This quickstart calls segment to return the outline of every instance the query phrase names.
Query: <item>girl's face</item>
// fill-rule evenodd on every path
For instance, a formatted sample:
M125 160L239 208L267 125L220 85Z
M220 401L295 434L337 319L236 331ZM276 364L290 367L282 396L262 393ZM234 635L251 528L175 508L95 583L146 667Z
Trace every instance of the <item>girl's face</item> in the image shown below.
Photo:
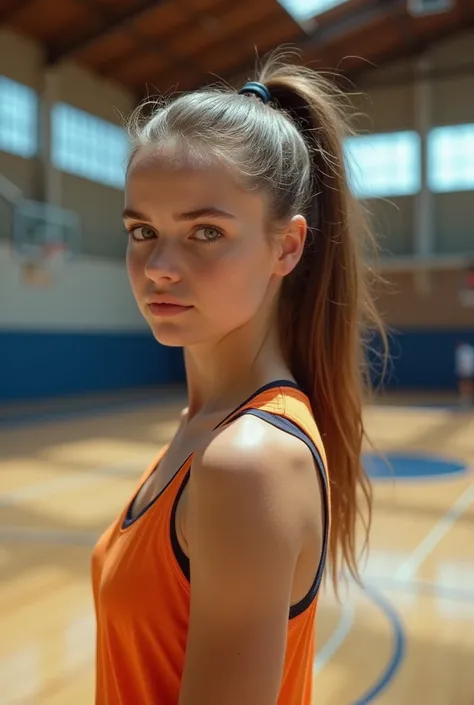
M277 292L279 283L289 267L283 238L278 241L269 237L266 225L267 206L263 195L243 191L221 167L215 166L198 169L185 164L178 168L149 148L141 148L134 157L128 172L125 194L124 222L129 232L127 266L133 292L139 308L160 344L183 347L219 339L247 323ZM300 257L293 252L294 266ZM165 306L167 302L180 306Z

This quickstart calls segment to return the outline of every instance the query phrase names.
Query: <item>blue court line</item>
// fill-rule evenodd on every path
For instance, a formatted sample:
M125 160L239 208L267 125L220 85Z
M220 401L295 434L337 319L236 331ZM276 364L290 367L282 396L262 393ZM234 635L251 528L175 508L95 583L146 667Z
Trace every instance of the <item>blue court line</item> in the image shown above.
M379 607L388 619L392 627L394 642L392 653L388 664L385 670L376 682L358 699L351 704L353 705L367 705L375 700L389 685L393 680L400 667L405 656L406 646L406 638L402 620L389 601L378 591L371 587L365 587L364 591L373 603Z
M384 456L371 453L364 453L363 458L364 467L369 476L372 483L429 483L450 480L451 478L456 479L460 476L468 473L469 467L467 463L456 458L450 457L443 457L426 452L416 451L412 453L402 453L398 452L388 453ZM402 466L408 467L410 471L400 472ZM380 473L377 468L383 468Z
M370 476L371 484L384 484L397 483L397 485L429 484L440 483L441 482L446 483L459 480L460 476L468 475L471 471L470 467L466 464L458 469L434 475L428 475L398 476L394 474L393 477L388 476L384 477L380 476Z
M418 590L421 595L429 596L435 599L443 599L463 603L474 603L474 590L452 587L425 580L402 581L394 579L372 577L367 580L367 584L373 589L375 584L378 589L390 590L397 592L412 594L417 594Z

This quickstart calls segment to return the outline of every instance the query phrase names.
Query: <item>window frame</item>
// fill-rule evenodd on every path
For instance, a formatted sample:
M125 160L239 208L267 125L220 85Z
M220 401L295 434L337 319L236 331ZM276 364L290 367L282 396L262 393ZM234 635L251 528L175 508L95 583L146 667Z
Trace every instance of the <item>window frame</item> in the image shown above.
M427 140L427 180L428 186L433 193L445 193L466 192L474 190L474 123L460 123L453 125L434 126L430 131ZM459 138L449 145L449 133L459 134ZM443 143L445 148L444 160L436 150L442 151ZM458 169L455 168L455 161L458 161ZM448 154L451 150L450 160ZM447 145L450 149L446 149Z
M52 109L52 137L51 160L53 165L61 171L112 188L123 189L125 181L125 162L128 151L128 141L126 131L118 125L114 124L65 102L56 102ZM107 141L107 133L110 137Z
M352 136L346 139L344 146L347 173L352 191L357 198L364 199L414 196L421 190L422 181L421 158L421 139L419 133L414 130L402 130L392 132L376 133ZM377 164L383 157L385 153L385 171L380 170L381 176L378 181L371 168L377 168ZM398 169L394 168L394 156L400 148L405 155L405 164L401 162ZM366 156L365 163L362 164L364 151ZM372 158L367 158L373 148ZM376 147L379 151L377 157Z
M38 151L38 96L34 89L27 85L16 81L5 75L0 75L0 151L28 159L34 157Z

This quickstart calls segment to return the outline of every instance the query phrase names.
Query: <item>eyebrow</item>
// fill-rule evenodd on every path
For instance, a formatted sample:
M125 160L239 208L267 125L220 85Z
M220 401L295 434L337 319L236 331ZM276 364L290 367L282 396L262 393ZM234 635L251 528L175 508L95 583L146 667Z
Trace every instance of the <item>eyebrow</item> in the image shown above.
M192 221L202 217L219 218L235 219L234 215L228 212L218 208L209 206L182 213L174 214L173 219L177 221ZM133 209L127 208L122 213L124 219L136 219L151 222L151 218L144 214Z
M123 219L133 219L149 221L151 220L149 217L142 213L138 211L133 210L135 209L125 208L122 214Z

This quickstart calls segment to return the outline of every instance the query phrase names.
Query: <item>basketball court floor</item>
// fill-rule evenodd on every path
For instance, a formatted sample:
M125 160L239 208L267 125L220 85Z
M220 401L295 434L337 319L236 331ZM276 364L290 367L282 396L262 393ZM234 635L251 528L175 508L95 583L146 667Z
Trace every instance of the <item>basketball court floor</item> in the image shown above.
M374 702L384 705L474 705L474 476L468 468L474 465L474 412L432 402L418 406L412 398L409 402L381 403L366 409L367 425L377 449L387 454L391 468L370 454L366 461L374 479L375 507L369 557L363 562L364 588L351 583L341 590L340 604L326 586L321 596L315 664L315 705L361 705ZM172 434L181 404L178 394L157 393L157 398L129 395L122 400L93 398L72 404L51 403L41 418L38 406L0 410L0 702L4 705L85 705L93 703L94 623L89 574L91 548L99 534L123 507L143 469Z

